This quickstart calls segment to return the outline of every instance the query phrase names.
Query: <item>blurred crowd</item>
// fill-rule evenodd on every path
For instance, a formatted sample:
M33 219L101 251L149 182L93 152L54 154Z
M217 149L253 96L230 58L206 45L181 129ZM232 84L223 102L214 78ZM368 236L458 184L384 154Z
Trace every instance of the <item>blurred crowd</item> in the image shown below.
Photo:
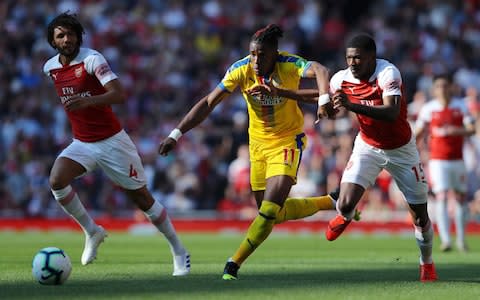
M148 184L154 195L175 215L214 210L237 217L248 217L256 210L249 190L249 169L246 104L238 92L218 106L208 120L182 137L175 152L166 157L157 156L157 146L193 104L219 83L230 64L248 54L248 42L253 32L269 23L278 23L286 33L280 41L280 48L326 65L333 72L345 67L344 42L354 33L360 31L372 33L377 43L378 56L393 61L402 72L412 123L421 105L431 99L430 87L435 74L448 72L453 75L457 96L464 98L475 118L480 112L480 1L390 0L383 1L311 0L253 0L248 2L220 0L94 0L53 0L49 1L7 0L0 3L1 36L0 43L0 189L0 216L39 217L65 216L51 195L48 183L49 170L57 154L71 139L69 125L51 82L42 72L43 63L56 52L46 43L46 25L57 14L68 11L77 13L86 30L84 46L96 49L104 55L128 91L128 104L113 106L135 143L143 159L149 180ZM298 184L292 189L292 196L307 196L323 194L336 188L352 147L353 138L357 131L355 118L346 114L314 125L316 106L302 105L305 115L305 131L309 139L299 172ZM75 187L86 207L91 211L112 216L131 215L134 210L123 194L100 172L94 172L77 180ZM388 174L382 174L365 198L360 209L377 212L405 211L404 204ZM472 216L480 215L480 124L478 132L465 143L465 159L469 174L468 197L471 201ZM424 161L428 161L428 149L421 149Z

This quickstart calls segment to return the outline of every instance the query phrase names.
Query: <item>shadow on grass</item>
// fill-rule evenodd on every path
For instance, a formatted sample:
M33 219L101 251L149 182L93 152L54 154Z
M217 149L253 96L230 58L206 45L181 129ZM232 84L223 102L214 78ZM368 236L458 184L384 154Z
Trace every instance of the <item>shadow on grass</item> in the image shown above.
M124 278L110 278L106 277L88 280L71 280L62 286L41 286L34 282L0 283L0 299L33 299L110 298L136 298L160 296L175 296L192 297L214 293L250 291L257 292L274 289L281 293L283 289L286 293L291 287L310 289L339 288L346 285L381 285L393 283L418 283L418 269L406 266L387 269L344 269L332 271L297 271L291 272L286 268L277 268L282 272L270 273L250 273L246 267L239 275L241 280L233 282L222 281L220 274L192 274L184 278L147 276L139 278L125 276ZM441 283L480 283L480 264L451 264L437 266Z

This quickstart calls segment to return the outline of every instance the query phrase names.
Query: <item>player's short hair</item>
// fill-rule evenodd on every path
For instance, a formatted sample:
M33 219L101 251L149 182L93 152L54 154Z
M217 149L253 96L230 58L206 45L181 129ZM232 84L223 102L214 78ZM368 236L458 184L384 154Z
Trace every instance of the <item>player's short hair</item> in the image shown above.
M453 81L452 75L448 73L438 73L433 76L433 80L432 81L434 82L439 79L443 79L447 81L448 83L452 83Z
M76 17L76 14L70 14L67 12L61 14L56 17L48 24L47 31L47 39L49 44L54 48L53 44L54 34L54 28L61 26L66 28L71 29L76 33L79 45L81 45L83 41L84 28L83 27Z
M276 50L278 47L278 39L283 36L283 31L278 25L274 24L270 24L265 27L260 29L254 33L251 39L252 42L267 44L275 48Z
M347 42L346 48L358 48L367 52L376 54L376 44L373 38L369 35L365 33L360 34L356 35Z

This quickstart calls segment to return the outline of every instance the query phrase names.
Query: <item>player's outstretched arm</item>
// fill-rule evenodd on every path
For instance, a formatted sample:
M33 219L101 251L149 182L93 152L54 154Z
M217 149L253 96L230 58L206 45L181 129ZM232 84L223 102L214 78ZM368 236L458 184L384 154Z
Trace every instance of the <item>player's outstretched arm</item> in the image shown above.
M308 89L292 90L282 89L274 86L270 81L266 83L257 85L246 91L250 95L254 97L271 96L277 96L311 104L317 104L318 89Z
M190 110L185 116L174 130L160 143L158 151L159 155L165 156L175 147L179 138L185 133L198 125L213 111L214 107L224 99L229 93L217 87L208 95L199 100Z
M314 60L311 64L310 68L307 69L305 76L311 78L315 78L317 83L318 89L318 99L317 122L322 118L334 119L337 112L338 111L333 108L333 104L330 98L329 91L329 71L326 67L319 63Z

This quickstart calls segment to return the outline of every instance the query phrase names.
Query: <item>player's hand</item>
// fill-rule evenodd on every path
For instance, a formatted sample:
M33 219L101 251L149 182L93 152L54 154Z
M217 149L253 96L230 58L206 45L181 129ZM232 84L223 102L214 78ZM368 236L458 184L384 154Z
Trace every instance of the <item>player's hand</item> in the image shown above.
M167 137L161 142L159 146L158 153L162 156L167 156L170 151L174 149L177 143L173 138Z
M315 123L315 124L319 123L320 119L325 118L331 119L335 119L335 117L338 111L339 110L335 109L331 98L330 97L330 101L322 105L319 105L317 111L317 119Z
M333 108L338 111L342 107L348 110L349 110L350 101L349 100L345 93L344 94L341 90L337 90L332 96L333 104Z
M69 98L64 104L65 110L71 112L69 111L73 111L85 108L93 104L92 101L89 101L90 99L83 97L77 96L76 96Z
M463 129L456 126L449 125L445 125L443 126L437 126L432 128L432 136L438 137L442 137L459 135L459 133L457 133Z
M277 96L278 92L277 88L270 82L265 83L267 84L260 84L255 86L248 90L247 91L248 94L253 97L261 98L266 95L271 96Z

